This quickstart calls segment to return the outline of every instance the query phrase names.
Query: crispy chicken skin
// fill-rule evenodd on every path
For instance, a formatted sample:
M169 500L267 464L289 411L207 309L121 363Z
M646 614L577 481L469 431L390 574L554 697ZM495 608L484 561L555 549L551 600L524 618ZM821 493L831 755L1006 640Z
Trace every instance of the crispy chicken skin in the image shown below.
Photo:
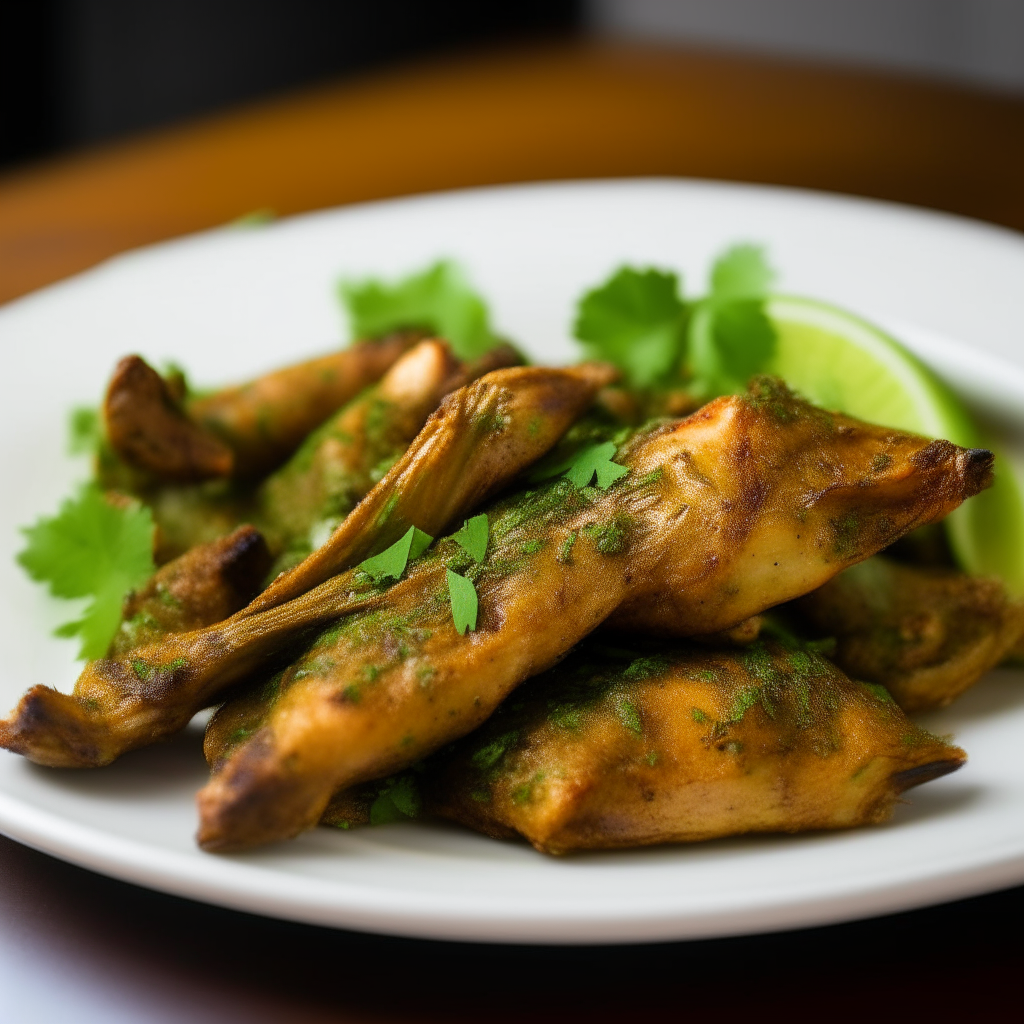
M129 466L164 482L189 483L232 476L248 479L265 474L289 456L309 432L368 385L376 381L403 352L423 336L421 332L400 332L378 340L359 343L336 353L270 373L247 384L188 401L175 394L169 384L138 356L128 356L118 364L105 396L104 417L107 437L116 454Z
M1024 606L1011 600L999 580L973 577L951 569L904 565L879 555L851 568L798 602L798 610L821 633L836 637L835 661L852 677L884 685L906 711L920 711L947 705L1008 655L1024 630Z
M308 633L358 608L385 600L380 594L354 594L351 574L336 575L399 538L414 524L434 536L508 483L522 470L547 452L615 375L607 365L587 364L563 370L531 367L500 369L448 396L401 459L341 525L327 543L296 568L284 574L246 608L216 626L167 636L163 640L87 664L70 696L40 685L30 689L6 722L0 722L0 744L48 766L91 767L109 763L124 751L152 743L183 728L196 712L212 703L225 688L247 677Z
M513 480L518 473L548 452L590 404L597 392L617 375L608 364L587 363L561 370L538 367L516 367L495 371L449 396L431 416L409 450L323 544L294 569L279 576L245 611L251 615L291 600L397 541L413 524L432 536Z
M128 595L125 601L122 623L111 644L107 657L116 658L171 633L186 632L221 621L245 606L258 592L270 566L271 555L262 536L252 525L243 525L227 536L198 546L160 568L143 588Z
M214 480L192 485L155 483L151 477L133 472L107 450L101 451L98 467L101 480L110 488L134 493L151 508L158 528L155 558L160 565L197 545L221 537L243 522L256 522L277 560L274 574L297 564L375 484L411 442L444 395L493 370L520 362L518 354L509 345L501 345L471 363L456 363L445 341L435 339L422 341L396 361L378 383L368 387L310 435L291 459L260 483L232 480Z
M418 776L426 810L497 838L522 836L544 853L699 841L752 832L792 832L853 827L887 821L902 791L959 768L967 758L962 750L912 725L882 687L854 682L813 649L760 641L742 651L679 647L632 658L593 642L563 664L524 686L478 731L432 758ZM354 819L361 807L352 797L334 801L325 824Z
M234 475L245 478L259 477L274 469L293 453L310 432L384 373L406 350L424 337L423 331L398 331L381 338L357 343L337 352L267 374L249 383L192 400L187 406L190 418L227 444L234 453Z
M201 845L210 850L233 850L294 835L317 824L334 791L399 770L480 725L519 683L551 666L605 620L682 636L726 630L765 609L808 592L920 524L939 519L990 482L992 456L826 413L798 400L778 381L761 379L747 396L716 399L688 419L638 434L621 448L616 459L631 471L607 490L578 489L564 478L500 501L488 509L491 542L480 567L449 539L410 565L407 577L371 598L372 587L355 578L347 585L368 604L324 631L297 661L246 701L248 711L225 705L224 726L214 725L207 753L222 766L199 796ZM479 627L461 637L453 624L446 579L448 569L473 580L479 597Z
M521 359L511 346L501 345L473 363L461 364L452 356L447 342L434 339L423 341L402 356L381 379L312 433L287 463L265 480L257 493L255 516L278 559L276 571L293 567L318 546L399 459L445 395L498 368L517 364Z

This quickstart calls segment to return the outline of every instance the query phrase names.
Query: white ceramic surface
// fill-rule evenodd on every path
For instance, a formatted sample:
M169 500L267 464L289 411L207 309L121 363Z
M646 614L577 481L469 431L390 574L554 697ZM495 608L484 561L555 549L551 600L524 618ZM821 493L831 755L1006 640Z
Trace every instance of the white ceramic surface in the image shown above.
M132 253L0 309L0 481L0 703L6 708L32 683L70 686L76 673L73 644L47 635L67 614L24 577L11 558L22 542L16 528L53 507L86 468L63 454L66 412L72 404L96 402L115 358L129 351L185 364L200 384L238 378L331 346L347 333L331 293L338 274L397 274L445 254L461 260L492 304L496 324L541 360L573 359L567 328L576 295L622 261L679 268L694 291L712 255L727 244L746 239L767 244L786 291L829 299L887 324L1008 433L1024 436L1024 238L996 228L906 208L804 192L685 181L629 181L532 186L432 196L332 211L247 230L220 230ZM396 825L347 833L319 830L291 843L232 858L204 855L193 846L193 794L205 778L198 726L169 745L133 753L109 769L92 772L47 771L0 752L0 831L40 849L110 875L192 898L303 921L415 936L525 942L615 942L719 935L838 921L945 900L1024 882L1024 674L1001 670L927 725L957 738L972 756L966 769L913 792L888 826L848 833L734 840L697 846L548 859L527 849L438 825Z

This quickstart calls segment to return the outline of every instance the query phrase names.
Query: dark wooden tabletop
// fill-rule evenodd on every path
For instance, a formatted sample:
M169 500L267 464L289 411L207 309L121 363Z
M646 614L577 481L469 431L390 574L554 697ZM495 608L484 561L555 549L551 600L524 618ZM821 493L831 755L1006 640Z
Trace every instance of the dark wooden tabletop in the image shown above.
M923 82L864 73L638 46L574 43L492 52L343 82L27 169L0 179L0 301L17 296L123 250L267 209L282 214L419 191L539 179L666 174L797 185L914 203L1024 229L1024 101ZM0 1020L373 1021L672 1021L689 1018L785 1020L949 1020L1017 1006L1024 889L878 920L786 934L706 942L595 949L470 946L365 936L261 919L150 892L88 873L0 838Z

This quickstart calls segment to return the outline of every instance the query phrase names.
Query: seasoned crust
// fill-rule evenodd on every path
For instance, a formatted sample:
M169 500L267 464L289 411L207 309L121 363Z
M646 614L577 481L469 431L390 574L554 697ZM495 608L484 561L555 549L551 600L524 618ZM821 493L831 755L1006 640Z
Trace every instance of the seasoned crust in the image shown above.
M138 355L129 355L119 362L108 387L103 410L107 438L115 451L130 466L151 474L161 480L185 483L228 477L234 468L234 455L230 448L214 435L190 419L172 393L168 383Z

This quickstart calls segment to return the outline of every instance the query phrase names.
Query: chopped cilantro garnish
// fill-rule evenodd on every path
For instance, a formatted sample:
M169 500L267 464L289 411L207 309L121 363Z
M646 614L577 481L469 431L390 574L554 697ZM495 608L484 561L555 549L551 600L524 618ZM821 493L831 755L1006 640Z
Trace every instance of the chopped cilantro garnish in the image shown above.
M67 623L58 629L57 636L79 636L82 642L80 657L90 659L102 657L120 623L123 599L128 592L142 584L155 570L152 554L154 526L151 511L135 502L121 507L109 503L97 487L88 484L76 496L65 500L55 517L41 517L33 526L22 529L29 543L17 556L18 561L33 579L46 583L54 596L67 599L93 598L81 620Z
M552 463L538 465L530 476L531 481L536 482L563 474L576 488L583 488L589 485L596 475L598 488L606 489L615 481L629 472L628 468L612 462L617 446L611 441L584 447L566 459Z
M469 628L471 632L476 629L478 612L478 596L472 581L447 569L446 574L454 624L458 633L463 636Z
M475 358L492 348L497 340L490 328L487 306L481 297L471 288L459 266L452 261L445 260L393 283L372 279L358 281L342 280L338 285L338 295L348 312L353 336L357 338L375 337L400 328L420 328L433 332L449 341L455 354L462 359Z
M775 331L764 311L764 301L775 275L759 246L737 244L718 257L711 270L709 295L687 303L678 292L678 278L669 270L620 268L601 286L585 294L580 300L574 331L590 357L607 360L620 368L629 383L639 387L677 386L685 382L704 397L743 390L751 377L763 370L775 349Z
M623 266L602 285L586 293L580 300L573 331L590 357L609 361L621 369L630 384L641 387L650 386L678 371L683 352L686 307L680 296L677 276L673 273L650 268L641 270Z
M616 445L611 441L600 444L589 446L577 453L570 468L565 473L566 478L578 488L587 487L596 475L598 488L606 489L616 480L630 472L626 467L616 464L612 460L616 452Z
M432 537L413 525L401 538L382 552L363 561L359 566L361 570L371 576L375 582L381 582L386 579L399 579L404 572L409 561L419 556L433 541Z
M462 549L478 563L482 563L486 557L489 535L488 519L486 514L480 514L466 521L461 529L451 536L456 541Z

